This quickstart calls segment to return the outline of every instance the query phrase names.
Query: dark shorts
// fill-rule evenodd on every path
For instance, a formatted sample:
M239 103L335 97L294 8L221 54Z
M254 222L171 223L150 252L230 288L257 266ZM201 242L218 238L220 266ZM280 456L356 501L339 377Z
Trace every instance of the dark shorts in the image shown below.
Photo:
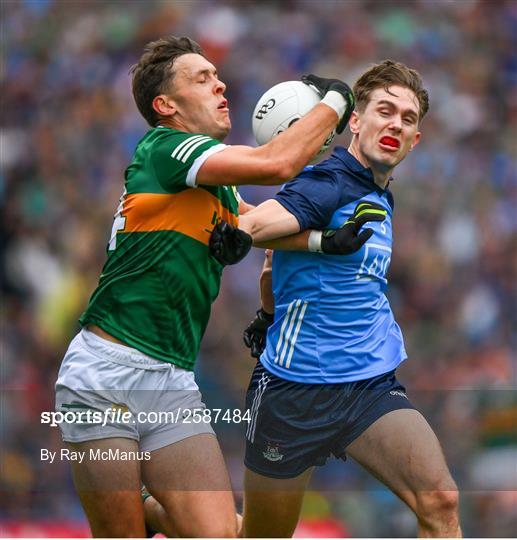
M293 478L314 465L324 465L331 454L337 458L346 459L345 448L379 418L393 410L415 408L407 398L404 387L398 382L393 371L366 380L333 384L306 384L284 380L270 373L258 362L253 373L246 397L246 409L250 411L250 420L246 433L246 445L245 464L248 469L265 476L279 478Z

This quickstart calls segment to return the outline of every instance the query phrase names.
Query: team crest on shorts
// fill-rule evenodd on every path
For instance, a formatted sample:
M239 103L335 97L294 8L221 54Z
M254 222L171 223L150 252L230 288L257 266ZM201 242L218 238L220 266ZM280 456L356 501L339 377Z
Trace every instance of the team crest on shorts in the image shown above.
M274 462L279 461L283 459L284 455L279 453L279 447L280 446L269 443L268 442L266 452L263 452L263 456L270 461Z

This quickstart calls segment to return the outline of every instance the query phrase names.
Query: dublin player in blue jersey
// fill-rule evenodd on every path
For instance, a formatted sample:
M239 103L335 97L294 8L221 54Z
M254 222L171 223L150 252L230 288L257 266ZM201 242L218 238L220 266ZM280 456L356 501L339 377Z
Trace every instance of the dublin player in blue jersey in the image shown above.
M393 170L420 141L419 125L428 108L428 96L418 73L397 62L385 61L364 72L354 87L357 105L349 124L353 136L349 150L337 147L329 159L305 171L273 198L242 217L239 226L249 232L256 243L310 229L339 229L344 222L353 227L364 210L376 209L382 219L367 224L372 231L361 249L346 255L330 255L334 235L307 231L310 252L274 251L272 263L272 296L266 284L271 273L266 265L261 281L263 307L245 333L245 340L259 358L247 394L247 405L252 415L246 436L244 536L255 537L290 537L296 528L304 491L314 466L324 464L330 454L342 459L349 455L390 488L417 516L419 537L460 537L458 514L458 493L437 438L423 416L412 406L394 372L406 356L402 334L385 295L388 269L392 253L392 222L394 203L388 186ZM310 81L324 93L316 79Z

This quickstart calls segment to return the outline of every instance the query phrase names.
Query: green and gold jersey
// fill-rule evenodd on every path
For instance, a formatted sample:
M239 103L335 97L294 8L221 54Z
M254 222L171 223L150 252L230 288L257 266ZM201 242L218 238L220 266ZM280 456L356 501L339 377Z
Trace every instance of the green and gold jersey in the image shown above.
M196 186L196 176L200 167L209 156L225 148L224 144L205 135L195 135L163 127L158 127L150 130L138 144L132 161L125 173L125 188L114 221L111 239L107 249L107 259L98 284L80 321L82 325L94 323L116 338L150 356L192 370L209 317L211 306L219 291L222 266L208 253L208 243L211 231L220 218L234 225L238 223L238 196L234 187L220 186Z

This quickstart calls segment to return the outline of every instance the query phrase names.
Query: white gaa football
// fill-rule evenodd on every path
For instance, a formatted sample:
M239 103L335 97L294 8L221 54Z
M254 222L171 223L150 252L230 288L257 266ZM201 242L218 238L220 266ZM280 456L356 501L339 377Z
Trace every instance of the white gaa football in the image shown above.
M258 101L253 113L252 128L256 140L259 145L267 143L275 136L285 130L313 108L321 99L317 92L307 85L299 81L288 81L277 84L267 91ZM329 136L320 150L318 155L327 150L335 135L335 130Z

